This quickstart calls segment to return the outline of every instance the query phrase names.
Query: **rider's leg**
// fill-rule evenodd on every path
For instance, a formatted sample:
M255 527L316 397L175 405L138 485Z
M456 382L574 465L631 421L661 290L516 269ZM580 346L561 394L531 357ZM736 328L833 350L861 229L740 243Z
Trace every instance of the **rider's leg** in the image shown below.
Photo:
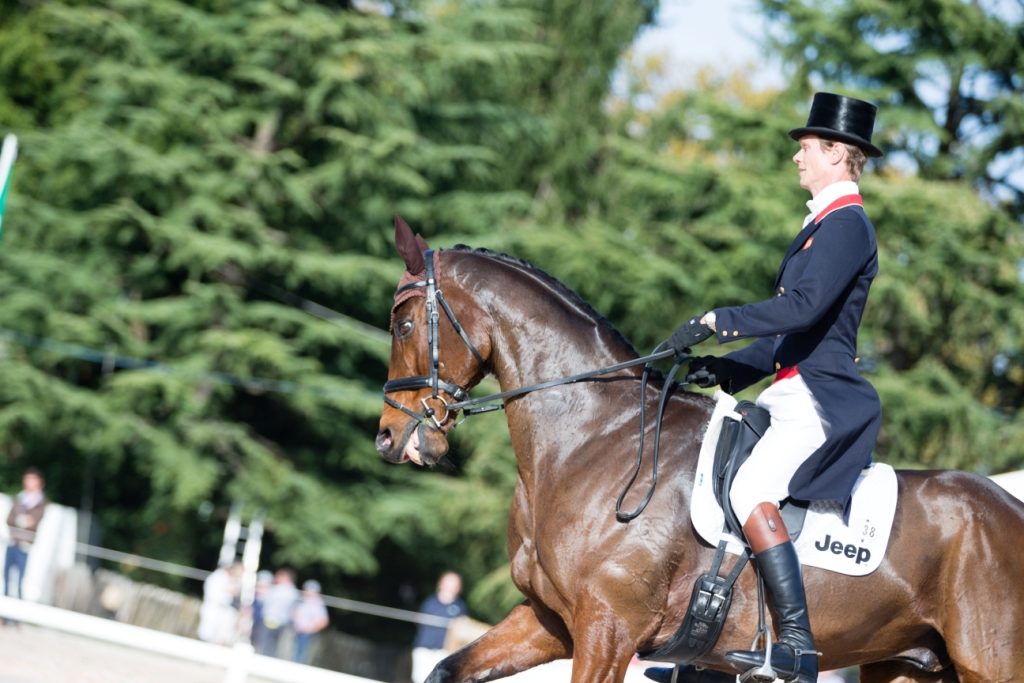
M771 413L771 425L737 473L730 491L730 501L738 518L743 521L743 530L765 582L778 618L779 641L772 649L772 666L782 680L814 683L817 672L817 656L811 632L799 560L778 510L778 502L789 496L789 483L798 469L825 441L825 431L814 399L802 378L796 376L775 383L761 394L757 401ZM764 651L734 651L726 655L730 662L744 670L761 666L766 658Z
M782 680L803 683L815 683L817 676L817 654L811 631L799 560L775 503L761 503L751 514L743 528L769 592L778 618L779 641L772 646L771 666ZM766 653L761 651L732 651L727 654L727 660L744 670L764 665Z

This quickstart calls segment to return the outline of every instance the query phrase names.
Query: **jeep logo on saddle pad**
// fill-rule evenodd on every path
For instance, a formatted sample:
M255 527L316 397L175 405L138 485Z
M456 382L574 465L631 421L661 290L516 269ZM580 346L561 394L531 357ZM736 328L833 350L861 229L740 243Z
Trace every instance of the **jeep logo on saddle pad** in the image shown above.
M833 541L831 535L826 534L825 538L821 541L814 544L814 547L821 552L831 552L837 555L842 555L851 559L855 559L856 564L860 564L869 560L871 556L871 552L868 548L851 544L844 544L837 540Z

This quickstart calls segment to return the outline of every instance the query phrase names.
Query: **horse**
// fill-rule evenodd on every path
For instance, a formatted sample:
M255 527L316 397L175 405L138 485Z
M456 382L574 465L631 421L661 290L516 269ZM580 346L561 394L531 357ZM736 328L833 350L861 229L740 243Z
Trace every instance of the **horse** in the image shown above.
M650 652L671 639L682 621L695 580L710 564L715 548L700 540L690 523L689 506L698 452L714 401L702 393L676 389L664 404L661 439L661 476L644 512L626 523L617 519L612 506L631 473L641 434L652 440L655 424L639 425L638 405L657 403L664 377L642 382L635 348L584 300L544 271L513 257L463 246L433 252L403 221L396 219L396 247L407 265L391 313L392 348L376 447L384 461L433 466L448 454L448 434L472 387L487 375L494 375L501 389L518 475L509 517L507 542L512 580L525 597L497 626L437 664L427 683L484 683L558 659L572 659L572 683L621 683L635 652ZM809 567L803 569L810 617L824 670L859 666L863 682L989 683L1024 680L1024 555L1015 545L1024 535L1024 505L983 476L957 471L897 470L899 503L886 556L879 568L867 576L853 577ZM737 582L730 615L714 648L694 663L707 670L737 674L723 654L748 647L757 631L759 607L754 571L744 571ZM654 473L644 466L626 503L635 504ZM624 368L598 377L587 371L612 364ZM587 379L565 383L544 381L576 375Z

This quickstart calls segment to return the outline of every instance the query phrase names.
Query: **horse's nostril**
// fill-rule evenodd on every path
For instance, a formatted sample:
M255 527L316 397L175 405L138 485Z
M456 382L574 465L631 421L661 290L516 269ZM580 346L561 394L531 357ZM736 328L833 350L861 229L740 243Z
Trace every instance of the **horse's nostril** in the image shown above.
M392 446L393 441L390 429L385 428L380 430L376 439L376 444L378 451L384 451L388 449Z

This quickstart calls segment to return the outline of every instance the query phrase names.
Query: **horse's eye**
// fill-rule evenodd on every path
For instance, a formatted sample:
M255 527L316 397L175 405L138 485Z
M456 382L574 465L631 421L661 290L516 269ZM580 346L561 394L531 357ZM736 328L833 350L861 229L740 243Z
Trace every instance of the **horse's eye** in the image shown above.
M396 335L400 338L405 338L410 335L414 328L414 324L412 320L405 319L398 322L395 329Z

